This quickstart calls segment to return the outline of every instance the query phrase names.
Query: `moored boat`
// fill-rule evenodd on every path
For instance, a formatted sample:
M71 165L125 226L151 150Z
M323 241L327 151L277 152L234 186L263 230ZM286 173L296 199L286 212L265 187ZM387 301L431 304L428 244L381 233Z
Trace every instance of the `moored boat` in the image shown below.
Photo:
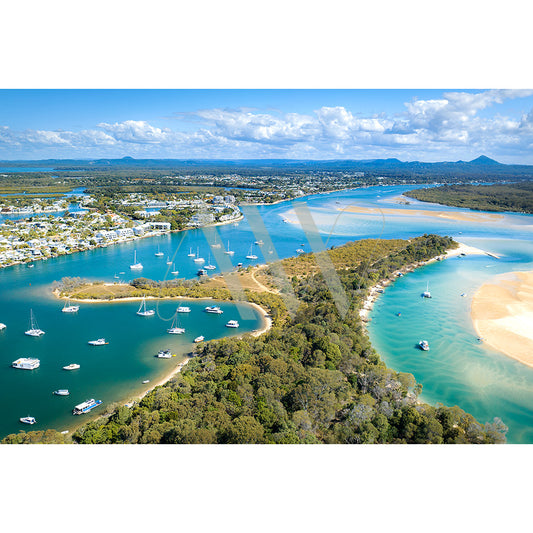
M99 346L109 344L109 343L105 341L105 338L98 338L100 339L89 341L88 340L88 344L94 346Z
M32 424L36 423L36 419L34 417L29 416L25 417L19 418L20 422L27 424Z
M133 270L139 270L143 269L143 266L141 262L137 262L136 253L136 249L134 252L134 260L133 264L130 265L130 269Z
M63 396L68 396L70 393L68 389L59 389L53 392L54 395Z
M145 298L144 296L141 304L136 314L143 317L152 316L156 313L153 309L147 310L146 307L146 303Z
M181 325L178 318L176 313L173 319L172 323L171 328L167 329L167 333L172 334L183 334L185 331L185 329L181 327Z
M190 307L186 306L180 306L177 308L177 312L180 313L190 313L191 311Z
M426 291L423 292L421 296L424 298L431 298L431 294L429 290L429 283L427 283L427 286Z
M67 365L63 367L62 366L63 370L72 370L79 369L81 365L73 363L68 365Z
M235 320L231 320L226 323L226 327L231 328L238 328L239 326L239 322Z
M429 345L427 341L425 340L421 340L419 343L419 347L424 351L429 351Z
M98 406L98 405L102 404L102 400L98 400L90 399L75 406L73 410L73 414L76 415L86 414L87 413Z
M38 337L45 334L46 333L42 330L38 328L36 321L33 314L33 312L30 308L30 329L26 331L25 330L25 334L29 336Z
M203 336L199 336L194 339L195 344L196 343L197 343L201 342L205 340L205 337Z
M14 361L11 365L13 368L22 369L32 370L38 368L40 365L40 360L36 358L26 358L22 357Z
M161 350L157 353L156 357L159 358L165 358L167 359L173 357L173 355L170 350L166 349L168 350Z
M79 309L79 305L70 305L70 301L71 300L67 299L63 308L62 307L62 312L67 313L73 313L78 311Z
M221 314L224 312L217 306L208 306L205 308L205 312L213 314Z
M6 324L2 323L0 323L0 331L4 330L7 327Z

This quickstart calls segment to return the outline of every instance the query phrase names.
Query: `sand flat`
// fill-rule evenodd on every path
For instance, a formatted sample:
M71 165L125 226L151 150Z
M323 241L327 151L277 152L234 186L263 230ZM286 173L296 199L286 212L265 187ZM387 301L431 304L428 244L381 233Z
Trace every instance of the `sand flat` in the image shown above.
M472 302L471 314L475 329L487 344L526 365L533 367L533 272L516 272L500 275L482 286L475 295Z

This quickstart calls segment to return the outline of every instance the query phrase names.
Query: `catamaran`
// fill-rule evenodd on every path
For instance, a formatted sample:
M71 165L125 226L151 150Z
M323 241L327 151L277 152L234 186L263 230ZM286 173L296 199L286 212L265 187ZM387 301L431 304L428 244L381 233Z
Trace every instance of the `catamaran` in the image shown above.
M194 261L194 262L198 263L202 263L205 262L205 259L199 256L199 248L197 248L196 258L195 256Z
M227 250L224 251L225 254L229 255L233 255L234 253L234 251L230 250L230 246L229 241L228 239L228 246Z
M158 247L158 251L154 254L156 257L160 257L164 256L164 253L160 251L159 244Z
M180 274L179 273L179 272L180 271L176 270L175 263L173 263L173 268L172 266L173 270L172 269L171 274L176 275Z
M105 341L105 338L100 338L96 340L88 341L88 343L89 345L98 346L109 344L109 343Z
M258 256L254 254L253 254L252 250L253 246L253 243L250 247L250 251L249 252L246 256L247 259L254 260L258 258Z
M143 299L138 311L137 310L137 315L146 317L148 316L152 316L156 313L153 309L147 310L146 307L145 296Z
M429 290L429 282L427 282L427 286L426 291L425 291L422 293L422 297L427 298L431 298L431 294Z
M134 260L133 264L130 265L130 269L133 270L139 270L143 269L143 266L141 262L137 262L136 253L136 249L134 252Z
M185 331L185 329L181 327L180 328L181 324L179 322L177 315L175 315L171 326L172 327L167 330L167 333L172 334L183 334Z
M63 308L62 307L62 312L67 313L73 313L78 311L79 309L79 305L70 305L70 302L68 298L67 300Z
M38 337L46 333L43 330L39 329L33 315L33 312L30 308L30 329L26 331L25 330L25 334L29 336Z
M239 322L235 320L231 320L226 323L226 327L231 328L238 328L239 326Z

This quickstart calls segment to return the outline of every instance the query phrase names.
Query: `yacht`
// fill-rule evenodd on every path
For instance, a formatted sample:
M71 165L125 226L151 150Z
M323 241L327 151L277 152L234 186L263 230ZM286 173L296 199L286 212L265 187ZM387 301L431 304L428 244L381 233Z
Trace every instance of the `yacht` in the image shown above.
M3 323L0 323L0 331L4 330L7 326Z
M254 244L258 245L262 245L265 243L261 240L256 240Z
M225 254L229 255L233 255L234 253L234 251L230 250L229 240L228 242L228 246L227 250L224 251Z
M175 315L171 326L172 327L167 330L167 333L172 334L182 334L186 331L185 330L184 328L180 327L179 321L177 315Z
M172 261L171 261L169 256L167 256L167 260L166 263L167 265L171 265L172 263Z
M190 313L191 311L190 307L184 306L180 306L177 308L177 312L180 313Z
M160 251L159 244L158 247L158 251L154 254L156 257L160 257L164 256L164 253Z
M176 270L175 263L173 263L173 268L172 266L173 270L172 269L171 274L176 275L180 274L179 273L179 272L180 271Z
M144 296L141 304L136 314L140 316L145 316L143 317L152 316L156 313L153 309L147 310L146 307L145 297Z
M206 270L202 268L198 270L196 275L199 276L206 276L207 274L207 270Z
M258 256L254 254L253 254L252 250L253 246L253 243L250 247L249 253L246 256L247 259L254 260L258 258Z
M28 266L26 267L30 268L34 268L35 265L32 263L30 263L26 265Z
M137 262L136 253L136 249L134 252L134 260L133 264L130 265L130 269L133 270L142 270L143 268L143 266L141 262Z
M73 414L75 415L79 415L87 413L99 405L102 404L102 400L98 400L90 399L75 406L73 410Z
M20 422L27 424L32 424L36 423L36 419L33 417L30 416L26 417L19 418Z
M32 370L38 368L40 365L40 360L36 358L23 358L18 359L13 362L11 366L14 368Z
M190 248L190 253L189 251L188 257L195 257L195 255L192 251L192 248Z
M142 383L145 384L149 383L151 381L147 379L148 380L143 380Z
M78 369L80 368L80 365L78 364L73 363L68 365L67 365L63 367L63 370L69 370L67 371Z
M231 320L226 323L226 327L231 328L238 328L239 326L239 322L235 320Z
M203 267L204 269L209 270L213 270L217 267L211 264L210 263L210 254L209 252L208 263L208 264Z
M205 337L203 336L199 336L194 339L195 344L196 343L198 343L204 341Z
M62 312L67 313L73 313L79 311L79 305L70 305L70 302L68 298L67 300L63 308L62 307Z
M431 294L429 290L429 283L427 283L427 286L426 291L423 292L421 296L424 298L431 298Z
M209 306L205 308L205 310L207 313L216 314L221 314L224 312L217 306Z
M300 249L296 249L296 253L300 254L305 253L303 249L299 248Z
M88 344L94 346L99 346L109 344L109 343L105 341L105 338L98 338L100 339L89 341L88 340Z
M38 337L44 334L45 333L43 330L39 329L34 318L32 309L31 311L30 309L30 329L25 332L25 334L29 336Z
M221 246L221 244L217 242L217 237L215 232L215 237L213 245L212 243L211 246L213 248L220 248Z
M465 293L463 293L462 292L461 297L465 297L468 295Z
M205 262L205 259L199 256L199 248L197 248L197 251L196 256L193 261L197 263L201 263Z
M173 356L170 350L161 350L157 353L156 357L159 358L170 358Z
M59 389L53 392L54 395L63 396L68 396L70 393L68 389Z
M429 345L427 341L425 340L421 340L419 343L419 347L424 351L429 351Z

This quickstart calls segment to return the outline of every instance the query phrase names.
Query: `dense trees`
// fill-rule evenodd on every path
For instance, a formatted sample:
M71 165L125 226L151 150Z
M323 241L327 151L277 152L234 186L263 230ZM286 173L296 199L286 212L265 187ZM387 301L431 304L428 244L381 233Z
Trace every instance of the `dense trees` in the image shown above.
M294 318L289 318L278 295L268 295L278 307L279 319L268 333L258 337L226 338L197 345L195 354L181 372L162 387L157 387L131 408L119 407L110 415L88 423L74 432L73 441L81 443L422 443L483 443L504 442L506 427L498 420L484 426L458 407L432 406L419 402L418 397L421 388L410 374L399 373L387 368L371 346L360 321L359 310L365 291L360 287L370 285L373 274L386 275L409 262L424 260L439 254L454 242L449 238L427 235L404 243L372 264L357 257L357 247L352 247L352 267L337 270L350 303L346 316L340 316L320 272L294 278L293 285L300 306Z
M521 183L486 185L451 185L422 189L417 189L406 192L404 195L426 202L433 202L452 206L468 208L477 210L496 211L515 211L525 213L533 213L533 182L527 181Z

